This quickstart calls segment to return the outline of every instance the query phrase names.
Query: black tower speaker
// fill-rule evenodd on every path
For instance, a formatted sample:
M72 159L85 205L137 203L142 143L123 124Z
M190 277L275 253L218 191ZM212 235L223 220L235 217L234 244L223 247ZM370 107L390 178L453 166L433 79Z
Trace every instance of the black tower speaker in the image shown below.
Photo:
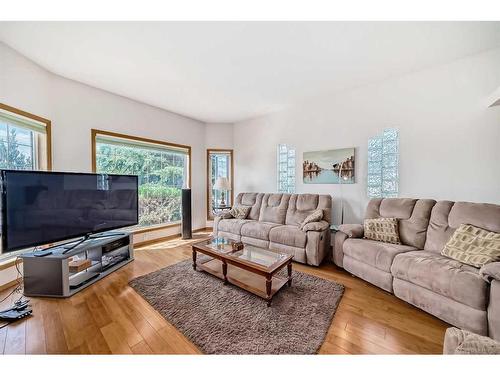
M192 239L192 228L191 205L191 189L182 189L182 239Z

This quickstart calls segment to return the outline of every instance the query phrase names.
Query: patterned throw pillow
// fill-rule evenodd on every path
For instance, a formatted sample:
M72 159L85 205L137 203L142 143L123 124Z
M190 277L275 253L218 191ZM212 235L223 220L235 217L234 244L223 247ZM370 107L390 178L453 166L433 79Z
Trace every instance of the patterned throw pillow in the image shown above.
M317 209L319 210L316 210L305 218L303 222L301 223L300 227L301 231L305 225L312 222L318 222L322 220L323 216L323 210L321 209Z
M252 207L248 206L239 205L234 207L228 212L231 214L232 218L233 217L237 219L246 219Z
M468 224L461 224L448 241L440 254L466 264L479 268L486 264L491 262L500 261L500 233L491 232Z
M378 218L374 219L364 219L364 238L388 243L397 244L401 244L399 236L398 226L398 222L396 218Z

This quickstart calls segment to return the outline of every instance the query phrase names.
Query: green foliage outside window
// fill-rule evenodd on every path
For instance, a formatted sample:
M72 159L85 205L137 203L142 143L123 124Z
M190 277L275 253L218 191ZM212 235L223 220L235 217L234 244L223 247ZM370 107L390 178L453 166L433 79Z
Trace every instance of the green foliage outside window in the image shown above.
M23 129L18 129L12 126L8 126L4 124L0 124L0 168L22 170L33 170L33 155L32 132ZM27 142L23 143L18 133L20 130L23 136L22 138L27 138Z
M146 226L178 221L181 219L181 191L184 180L184 172L186 161L185 155L167 150L160 150L136 147L132 146L102 143L96 143L96 171L99 173L130 174L139 176L139 225Z

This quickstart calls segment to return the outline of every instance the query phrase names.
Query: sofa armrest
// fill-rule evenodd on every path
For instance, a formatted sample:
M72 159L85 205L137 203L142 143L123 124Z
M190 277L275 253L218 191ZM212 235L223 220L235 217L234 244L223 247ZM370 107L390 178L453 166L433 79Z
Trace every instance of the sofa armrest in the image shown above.
M461 345L464 340L467 332L455 327L451 327L446 330L444 339L443 348L443 354L449 354L447 355L455 354L455 350Z
M492 262L484 265L480 268L479 272L481 276L485 281L490 282L494 280L500 281L500 262Z
M315 222L311 222L304 225L301 230L305 232L312 231L323 231L328 229L330 225L327 221L321 220L323 221Z
M463 354L467 355L472 354L500 354L500 342L494 340L488 337L480 335L453 327L446 330L443 348L443 354Z
M346 234L349 238L363 238L364 234L364 229L363 225L359 224L343 224L339 226L339 231Z
M335 265L336 265L343 268L343 259L344 255L343 250L343 245L345 241L349 238L348 235L343 232L339 231L338 230L335 234L334 240L333 251L333 255L332 259Z
M218 215L214 216L213 225L213 231L212 233L213 237L217 237L218 233L218 225L220 221L223 218L220 216L216 216Z
M305 250L306 254L306 263L315 266L319 266L325 257L329 257L330 252L331 248L331 233L328 226L326 230L320 231L316 231L312 230L306 232L306 246Z
M489 302L487 310L488 318L488 335L495 340L500 341L500 281L495 279L491 281L490 294L489 298Z

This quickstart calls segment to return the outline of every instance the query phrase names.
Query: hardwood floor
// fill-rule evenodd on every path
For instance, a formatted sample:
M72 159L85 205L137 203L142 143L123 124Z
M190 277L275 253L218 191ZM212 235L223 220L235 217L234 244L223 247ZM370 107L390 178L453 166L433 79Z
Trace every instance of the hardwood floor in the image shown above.
M191 257L190 243L205 237L204 233L196 234L194 240L188 241L176 239L135 249L135 261L72 297L67 299L31 298L34 313L32 317L0 329L0 353L9 354L19 353L34 354L46 353L97 354L119 353L124 354L149 354L154 353L177 354L195 354L201 352L126 284L129 280ZM346 290L319 354L389 354L402 353L441 354L445 329L449 326L440 320L353 276L331 264L325 264L318 268L294 263L294 269L344 284ZM12 304L11 298L0 304L0 308ZM0 299L4 298L10 290L0 292Z

